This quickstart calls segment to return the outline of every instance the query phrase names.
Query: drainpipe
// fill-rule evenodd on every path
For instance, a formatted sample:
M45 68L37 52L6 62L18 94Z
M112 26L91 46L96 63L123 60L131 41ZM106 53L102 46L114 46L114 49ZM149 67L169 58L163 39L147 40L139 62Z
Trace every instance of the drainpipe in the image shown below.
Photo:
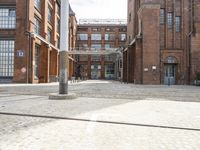
M28 35L28 49L26 51L26 83L29 83L29 67L30 69L29 65L29 61L31 60L30 56L31 46L31 36L28 30L29 24L29 7L30 1L28 0L26 0L26 15L25 20L26 18L25 29L25 33L24 33L27 37Z

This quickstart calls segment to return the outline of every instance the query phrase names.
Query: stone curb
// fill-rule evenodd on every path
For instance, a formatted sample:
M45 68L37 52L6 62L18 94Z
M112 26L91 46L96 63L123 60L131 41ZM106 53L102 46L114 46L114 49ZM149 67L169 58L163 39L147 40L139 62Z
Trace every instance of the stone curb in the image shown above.
M78 98L76 97L78 96L74 93L64 94L55 93L51 93L50 95L49 93L49 99L52 100L70 100Z

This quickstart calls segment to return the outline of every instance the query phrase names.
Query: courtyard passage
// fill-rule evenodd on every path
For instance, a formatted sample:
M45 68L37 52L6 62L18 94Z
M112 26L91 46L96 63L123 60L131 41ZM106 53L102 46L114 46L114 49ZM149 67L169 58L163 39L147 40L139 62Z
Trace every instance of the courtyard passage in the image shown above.
M91 80L69 84L69 92L77 94L78 98L74 100L48 100L48 93L56 93L58 90L58 83L34 85L30 84L0 84L0 150L56 150L148 150L200 150L200 87L194 86L177 86L155 85L142 85L126 84L115 81Z

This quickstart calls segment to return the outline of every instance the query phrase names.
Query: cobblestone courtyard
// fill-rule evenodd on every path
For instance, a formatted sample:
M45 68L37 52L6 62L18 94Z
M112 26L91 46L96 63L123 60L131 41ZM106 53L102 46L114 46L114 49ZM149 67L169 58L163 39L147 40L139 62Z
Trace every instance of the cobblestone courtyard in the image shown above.
M200 150L200 87L190 86L167 86L161 85L157 86L153 85L143 85L123 84L119 82L111 81L97 81L86 81L69 85L69 91L75 93L79 96L76 100L60 101L48 100L48 93L54 93L58 91L58 83L35 85L4 85L0 84L0 149L3 150L54 150L129 150Z

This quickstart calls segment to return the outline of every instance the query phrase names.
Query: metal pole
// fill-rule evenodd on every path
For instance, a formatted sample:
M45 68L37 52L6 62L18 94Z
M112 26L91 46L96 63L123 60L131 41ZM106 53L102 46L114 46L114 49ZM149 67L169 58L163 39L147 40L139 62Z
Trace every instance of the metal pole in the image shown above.
M67 71L68 55L67 53L68 49L68 33L69 27L68 29L69 12L69 1L67 0L61 0L61 12L60 31L60 53L59 51L60 57L60 70L59 87L59 94L68 94L68 69Z

